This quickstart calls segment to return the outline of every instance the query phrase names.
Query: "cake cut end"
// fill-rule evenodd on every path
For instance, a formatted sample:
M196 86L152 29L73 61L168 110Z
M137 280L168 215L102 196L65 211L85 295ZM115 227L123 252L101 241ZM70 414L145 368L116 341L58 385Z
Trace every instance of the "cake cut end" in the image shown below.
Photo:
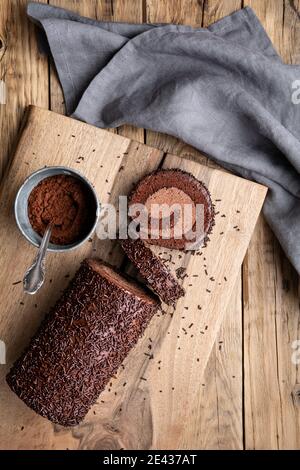
M191 174L179 169L170 169L166 170L159 170L149 174L140 181L130 195L130 207L133 220L140 214L137 206L137 215L135 215L135 205L144 205L146 218L146 225L140 227L140 237L152 244L173 249L185 249L196 250L205 242L214 224L214 209L209 192L205 185Z

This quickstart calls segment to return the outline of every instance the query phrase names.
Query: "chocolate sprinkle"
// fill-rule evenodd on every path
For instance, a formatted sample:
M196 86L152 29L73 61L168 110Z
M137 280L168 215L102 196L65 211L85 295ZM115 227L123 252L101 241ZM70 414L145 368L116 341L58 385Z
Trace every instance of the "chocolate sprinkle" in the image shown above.
M184 295L184 289L181 287L173 276L168 267L164 265L160 258L154 254L150 248L140 239L134 240L129 238L120 241L122 247L128 257L138 270L143 278L147 280L148 283L153 290L161 299L164 302L168 305L174 305L177 299Z
M33 410L57 424L71 426L80 423L132 348L137 342L155 313L159 305L158 299L147 290L132 281L126 280L110 267L96 260L85 260L68 288L55 306L46 317L26 350L13 366L6 378L8 384L15 393Z
M177 279L183 280L184 278L188 276L188 274L186 272L186 268L182 267L180 267L175 270L175 271Z

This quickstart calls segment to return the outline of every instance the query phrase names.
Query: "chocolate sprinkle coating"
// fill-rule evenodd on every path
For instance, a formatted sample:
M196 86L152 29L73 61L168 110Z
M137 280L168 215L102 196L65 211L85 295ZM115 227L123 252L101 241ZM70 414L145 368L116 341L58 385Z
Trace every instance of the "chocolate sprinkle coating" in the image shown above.
M164 302L168 305L174 305L177 299L185 295L185 291L184 290L173 276L168 268L152 251L143 240L139 239L134 240L132 239L125 239L120 241L123 249L128 257L138 270L141 275L148 283L153 290L161 299Z
M71 283L55 306L45 318L27 349L15 363L6 378L8 385L27 405L39 414L57 424L65 426L72 426L80 423L132 348L143 333L149 322L159 307L159 301L150 291L134 282L123 277L112 268L97 260L84 260Z

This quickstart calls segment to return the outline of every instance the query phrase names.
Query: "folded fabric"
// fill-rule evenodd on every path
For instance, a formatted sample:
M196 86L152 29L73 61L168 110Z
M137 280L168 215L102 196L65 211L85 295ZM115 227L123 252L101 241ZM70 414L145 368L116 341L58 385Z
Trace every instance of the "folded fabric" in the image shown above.
M71 12L44 4L29 3L28 16L40 26L46 35L64 93L67 110L73 117L99 127L115 127L126 123L176 136L208 155L226 168L270 187L264 207L265 217L295 268L300 273L300 107L297 93L300 77L300 66L283 64L261 24L250 8L243 9L206 28L194 29L190 26L135 24L100 22L79 16Z

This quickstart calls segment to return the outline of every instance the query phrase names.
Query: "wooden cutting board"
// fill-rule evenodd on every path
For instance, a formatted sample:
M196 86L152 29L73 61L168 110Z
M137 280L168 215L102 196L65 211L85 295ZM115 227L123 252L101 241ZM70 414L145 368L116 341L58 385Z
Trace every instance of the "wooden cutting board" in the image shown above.
M195 161L164 154L160 151L120 136L36 107L29 107L25 125L11 166L1 186L0 216L0 340L4 342L7 350L6 365L0 365L0 447L4 449L117 449L121 448L144 449L178 449L195 447L196 439L191 442L189 438L196 397L202 384L201 379L220 326L252 233L266 194L265 187L221 171L202 166ZM183 267L180 277L187 295L179 301L175 310L166 307L156 315L137 346L131 353L81 425L67 429L53 424L33 412L11 392L5 382L6 372L27 344L45 314L61 294L83 258L90 256L97 256L128 271L130 267L124 261L124 256L117 242L99 240L95 237L80 248L69 253L49 254L47 261L47 279L41 291L36 296L28 296L23 293L21 280L36 251L19 233L14 220L13 205L16 192L27 176L45 165L64 165L80 170L94 185L101 202L116 202L119 194L128 194L133 184L146 174L160 166L167 168L180 168L191 173L204 182L209 189L216 207L216 224L208 245L194 254L161 250L163 257L173 270Z

